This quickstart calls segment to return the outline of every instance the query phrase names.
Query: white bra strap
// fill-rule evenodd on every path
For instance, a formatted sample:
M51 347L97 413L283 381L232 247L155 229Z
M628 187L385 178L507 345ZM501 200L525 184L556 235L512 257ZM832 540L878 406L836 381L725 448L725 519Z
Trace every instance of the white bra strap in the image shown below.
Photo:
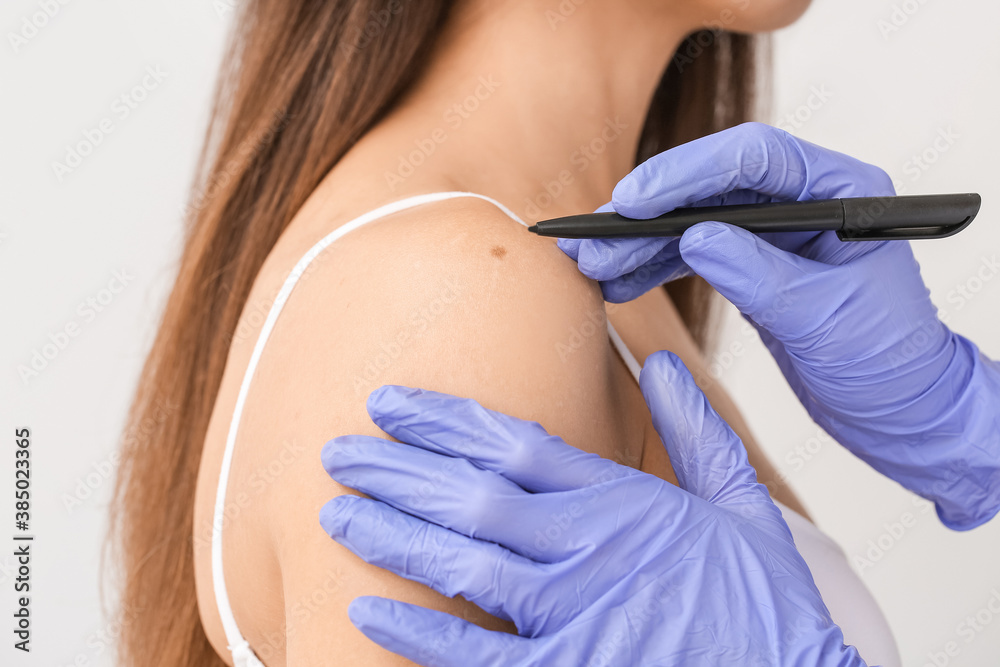
M257 340L240 386L224 450L213 515L211 552L213 585L217 605L229 648L232 653L236 667L263 667L238 628L231 606L225 582L222 555L222 531L225 515L225 500L234 449L243 409L255 371L271 332L282 309L296 284L311 263L325 248L344 235L371 221L415 206L458 197L475 197L492 203L521 225L529 226L503 204L487 196L469 192L453 191L418 195L387 204L362 215L343 225L323 238L308 250L294 267L282 286L271 307ZM608 320L608 330L612 341L638 383L641 367Z
M641 365L624 342L609 320L608 319L607 324L608 332L614 346L618 351L629 370L633 376L637 385L640 384L640 374L642 369Z
M341 226L323 238L308 250L292 270L275 299L261 330L240 386L224 450L213 515L211 552L213 585L215 597L228 645L233 654L237 667L263 667L240 632L233 614L224 579L222 552L222 530L225 514L225 498L238 428L252 378L277 318L294 287L309 265L326 247L347 233L369 222L393 213L424 204L457 197L475 197L491 202L513 219L523 225L528 225L501 203L487 196L468 192L452 191L417 195L384 205L360 216Z

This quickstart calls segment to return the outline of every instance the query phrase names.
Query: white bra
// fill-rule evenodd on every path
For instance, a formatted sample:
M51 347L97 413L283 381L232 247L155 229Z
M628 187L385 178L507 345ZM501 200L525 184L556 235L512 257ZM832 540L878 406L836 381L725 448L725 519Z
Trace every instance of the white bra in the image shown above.
M347 233L371 221L412 207L457 197L474 197L493 203L512 219L523 225L528 225L506 207L492 198L475 193L455 191L417 195L387 204L364 214L339 227L310 248L294 267L276 297L260 332L240 386L224 450L213 515L211 553L213 585L217 606L235 667L264 667L240 632L233 613L226 588L223 568L222 539L226 491L240 419L254 373L270 334L283 307L294 287L309 265L325 248ZM900 658L888 625L871 595L850 567L842 550L828 537L802 516L776 502L788 524L796 544L807 564L834 620L841 626L847 643L855 645L869 664L887 667L899 667ZM641 367L609 321L607 326L610 339L638 384Z

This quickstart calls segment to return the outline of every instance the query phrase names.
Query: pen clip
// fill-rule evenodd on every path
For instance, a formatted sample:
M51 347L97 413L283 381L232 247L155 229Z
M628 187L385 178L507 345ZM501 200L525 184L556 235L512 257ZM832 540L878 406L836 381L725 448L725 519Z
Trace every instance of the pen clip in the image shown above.
M975 192L949 195L919 195L841 199L844 223L837 233L841 241L878 240L912 240L945 238L958 233L970 224L978 213L981 205L981 196Z
M869 229L846 227L837 231L837 236L842 241L887 240L912 240L945 238L956 234L969 225L976 216L971 214L963 220L956 223L922 227L870 228Z

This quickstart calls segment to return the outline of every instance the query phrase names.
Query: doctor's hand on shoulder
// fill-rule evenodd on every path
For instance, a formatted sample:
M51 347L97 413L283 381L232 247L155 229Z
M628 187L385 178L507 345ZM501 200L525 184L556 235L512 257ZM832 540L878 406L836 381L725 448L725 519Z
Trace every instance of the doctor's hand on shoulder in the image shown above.
M681 486L675 486L659 478L573 447L538 424L486 409L472 399L388 384L371 393L366 406L375 424L401 443L365 435L341 436L325 444L322 463L333 480L370 496L341 495L324 504L319 519L327 534L363 559L450 596L461 595L486 611L516 624L518 635L489 631L444 613L378 597L357 597L348 608L351 621L374 642L419 664L458 667L473 665L805 665L855 667L866 665L833 621L778 509L756 478L740 439L713 410L680 359L665 350L649 356L640 375L640 387Z
M951 529L968 530L989 521L1000 509L1000 364L985 357L971 341L951 331L938 317L907 240L841 242L834 232L753 234L717 221L695 225L678 238L559 239L558 244L586 275L600 282L606 301L623 303L671 280L697 273L753 322L790 385L813 419L838 441L877 470L936 504L939 519ZM642 163L616 185L611 203L600 208L633 218L651 218L680 207L895 195L891 180L882 170L837 152L827 150L767 125L748 123L672 148Z

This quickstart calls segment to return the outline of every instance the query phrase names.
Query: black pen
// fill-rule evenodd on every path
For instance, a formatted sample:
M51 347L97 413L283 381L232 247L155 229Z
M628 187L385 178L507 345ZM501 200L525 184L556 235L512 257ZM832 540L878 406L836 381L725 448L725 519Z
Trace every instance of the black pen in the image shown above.
M680 236L688 228L700 222L717 221L729 223L755 233L835 230L842 241L945 238L959 232L971 223L980 209L981 197L975 193L957 194L870 197L687 208L678 209L652 219L632 219L613 213L591 213L540 221L527 229L541 236L572 238L591 238Z

